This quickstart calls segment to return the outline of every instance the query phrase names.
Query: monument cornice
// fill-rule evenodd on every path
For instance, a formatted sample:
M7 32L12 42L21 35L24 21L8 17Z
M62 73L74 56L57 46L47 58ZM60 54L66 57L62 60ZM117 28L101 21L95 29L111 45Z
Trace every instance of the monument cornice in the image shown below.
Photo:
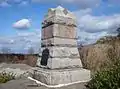
M63 16L58 16L60 15L56 16L52 16L48 18L45 19L42 23L42 28L44 28L54 24L60 24L68 26L78 27L77 26L76 20L75 20L71 18L67 18Z

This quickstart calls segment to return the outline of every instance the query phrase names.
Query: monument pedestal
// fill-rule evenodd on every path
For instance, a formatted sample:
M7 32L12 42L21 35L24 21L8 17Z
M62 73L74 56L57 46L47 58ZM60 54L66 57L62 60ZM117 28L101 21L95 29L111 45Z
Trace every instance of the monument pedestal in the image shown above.
M37 68L34 73L35 73L35 79L36 79L42 82L43 83L47 84L48 85L55 85L64 84L73 83L88 82L90 79L90 71L82 68L78 68L66 69L57 69L53 70L40 68Z

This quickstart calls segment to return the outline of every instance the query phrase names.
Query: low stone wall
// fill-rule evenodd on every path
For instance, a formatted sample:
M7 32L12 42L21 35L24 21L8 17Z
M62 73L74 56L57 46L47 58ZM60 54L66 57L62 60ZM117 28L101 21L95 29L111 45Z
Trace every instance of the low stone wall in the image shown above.
M0 63L14 63L18 64L16 63L21 64L27 64L31 66L36 66L37 59L37 55L35 54L0 54Z

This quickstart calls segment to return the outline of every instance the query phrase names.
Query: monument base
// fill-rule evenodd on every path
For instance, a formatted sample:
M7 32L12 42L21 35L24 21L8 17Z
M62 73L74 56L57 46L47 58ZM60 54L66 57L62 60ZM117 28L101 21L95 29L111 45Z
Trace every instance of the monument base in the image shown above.
M64 84L78 82L88 82L90 79L90 71L85 69L80 68L66 69L57 69L53 70L41 68L38 68L34 70L34 78L39 81L48 85L53 85Z

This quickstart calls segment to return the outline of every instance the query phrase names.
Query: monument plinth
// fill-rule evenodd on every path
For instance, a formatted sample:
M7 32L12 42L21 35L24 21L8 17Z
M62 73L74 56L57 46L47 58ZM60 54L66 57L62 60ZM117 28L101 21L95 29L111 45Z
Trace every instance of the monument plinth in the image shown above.
M62 84L76 82L80 81L82 82L86 81L85 82L90 80L90 71L82 68L82 64L80 59L78 50L77 45L77 32L76 28L77 28L75 16L69 11L59 6L60 7L54 8L52 8L48 10L48 13L45 18L42 24L42 45L41 43L42 51L42 56L43 57L39 58L37 65L41 68L38 68L35 72L36 77L35 78L46 84L51 85Z

